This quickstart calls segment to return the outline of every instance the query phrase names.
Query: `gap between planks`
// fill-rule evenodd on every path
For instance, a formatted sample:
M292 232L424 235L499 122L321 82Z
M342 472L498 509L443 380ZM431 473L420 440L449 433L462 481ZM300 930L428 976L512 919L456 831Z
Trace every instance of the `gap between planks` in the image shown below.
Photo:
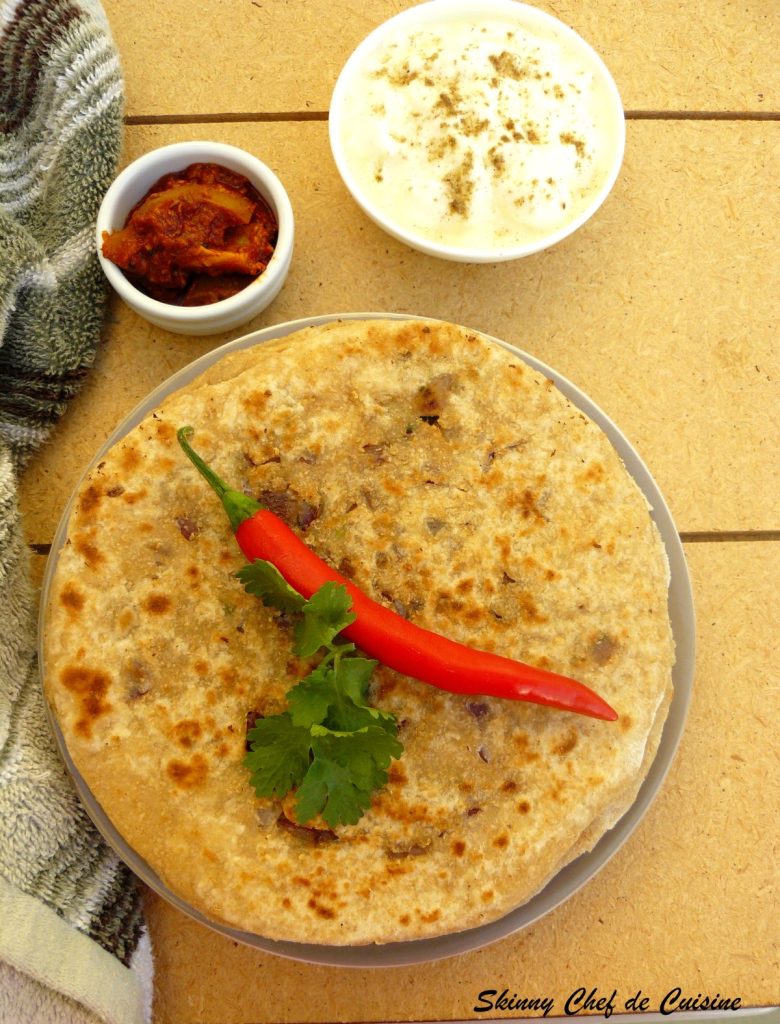
M233 112L189 114L127 115L123 122L129 126L138 126L256 122L302 122L311 121L322 122L328 120L328 111L287 111L283 112ZM626 120L678 120L701 121L780 121L780 111L697 111L675 110L625 110Z

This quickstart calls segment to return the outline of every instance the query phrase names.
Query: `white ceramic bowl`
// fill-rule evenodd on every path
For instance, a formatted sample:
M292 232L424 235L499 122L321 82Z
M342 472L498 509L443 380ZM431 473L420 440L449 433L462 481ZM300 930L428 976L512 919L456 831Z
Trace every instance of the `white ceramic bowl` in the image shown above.
M612 77L598 54L573 30L549 14L516 0L428 0L391 18L368 35L348 59L336 83L330 104L329 131L333 156L344 183L364 212L391 236L424 253L451 260L476 263L511 260L543 250L572 234L596 212L612 189L622 164L625 142L625 121L621 99ZM429 105L425 109L419 104L413 129L401 136L392 133L390 117L374 119L403 101L401 88L417 78L416 90L424 76L420 46L410 48L412 77L405 83L392 82L397 91L389 96L386 106L369 97L363 70L391 40L395 42L423 29L436 29L463 18L485 22L495 19L510 19L566 56L563 61L573 61L592 78L594 94L598 94L597 138L605 140L592 148L601 167L586 199L571 203L564 222L536 232L534 237L498 241L483 234L481 228L470 231L468 241L434 238L436 229L420 228L415 222L426 218L432 203L438 202L424 173L415 179L409 172L389 172L406 175L402 202L400 189L392 200L381 198L381 189L371 183L372 172L362 166L365 157L394 160L393 154L420 144L418 130L422 120L436 117L436 94L445 79L439 77L425 83L431 88ZM484 116L496 95L491 95L471 118ZM459 143L471 146L464 136L474 134L466 129ZM381 70L369 78L391 77ZM514 176L517 160L507 164ZM387 65L395 74L401 65ZM515 184L529 185L520 178L514 178ZM454 49L443 47L441 52L454 53ZM535 108L529 107L526 113L532 115Z
M269 305L279 292L286 278L292 258L294 237L294 220L292 208L284 187L269 167L248 152L230 145L208 141L177 143L156 149L139 158L122 171L107 191L98 213L96 229L96 246L101 265L111 285L124 301L141 316L155 325L179 334L200 335L214 334L230 330L246 323ZM216 163L245 176L268 203L278 222L278 240L273 254L264 272L241 291L225 299L207 305L186 307L154 300L132 285L121 269L102 255L103 233L123 228L131 209L163 175L181 170L196 162Z

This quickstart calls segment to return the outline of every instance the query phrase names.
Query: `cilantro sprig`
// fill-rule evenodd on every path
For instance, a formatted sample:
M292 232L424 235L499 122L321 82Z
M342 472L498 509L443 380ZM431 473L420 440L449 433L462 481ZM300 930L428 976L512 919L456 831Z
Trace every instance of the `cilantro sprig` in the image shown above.
M279 799L296 790L295 817L300 825L320 814L329 827L356 823L371 804L371 793L387 783L390 761L401 756L403 748L397 737L396 717L367 704L367 687L377 662L357 655L355 645L336 638L355 618L346 586L327 581L308 601L292 588L271 563L258 559L236 573L247 592L260 598L265 604L300 616L294 628L293 653L306 659L325 649L316 667L287 692L288 711L258 720L248 734L250 749L244 761L251 774L251 782L258 796Z

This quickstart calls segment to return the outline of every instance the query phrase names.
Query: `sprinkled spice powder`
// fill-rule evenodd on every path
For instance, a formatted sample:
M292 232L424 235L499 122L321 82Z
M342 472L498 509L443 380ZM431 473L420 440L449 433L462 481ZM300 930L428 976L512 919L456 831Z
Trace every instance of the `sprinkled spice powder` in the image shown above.
M564 144L574 146L578 156L581 158L585 156L585 142L581 139L577 138L572 132L562 132L559 136L560 141Z
M501 78L510 78L519 81L529 76L530 68L522 64L518 55L505 50L498 54L489 54L488 59L490 63Z
M459 216L466 216L475 184L472 175L474 160L473 155L469 150L465 155L460 165L453 171L444 175L443 179L449 204L449 211Z

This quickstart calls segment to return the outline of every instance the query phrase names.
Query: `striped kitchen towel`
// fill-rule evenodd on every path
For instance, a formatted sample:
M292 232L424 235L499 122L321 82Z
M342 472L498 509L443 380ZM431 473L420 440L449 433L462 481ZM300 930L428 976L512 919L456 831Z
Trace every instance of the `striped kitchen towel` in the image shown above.
M0 1023L101 1020L126 1024L150 1020L151 958L135 879L103 842L83 810L58 755L47 722L36 663L36 596L28 578L28 556L17 505L17 479L28 458L40 447L83 380L94 357L104 313L105 290L94 250L94 228L98 205L116 171L121 141L123 94L121 71L105 17L96 0L0 0Z

